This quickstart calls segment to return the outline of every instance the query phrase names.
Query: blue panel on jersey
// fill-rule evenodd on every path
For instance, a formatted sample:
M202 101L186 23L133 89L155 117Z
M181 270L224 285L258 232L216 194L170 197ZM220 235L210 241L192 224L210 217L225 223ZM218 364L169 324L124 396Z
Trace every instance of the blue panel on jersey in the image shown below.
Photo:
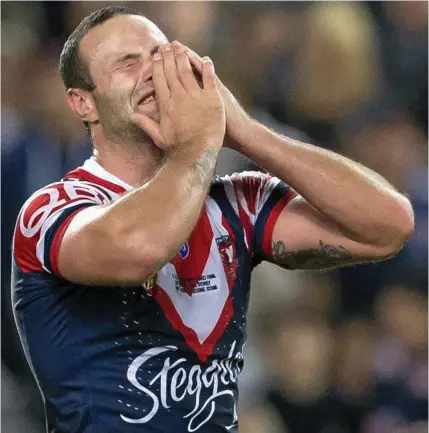
M44 246L44 264L47 269L52 273L52 268L50 258L50 248L56 232L68 216L80 208L83 208L96 205L96 203L81 203L77 205L66 209L62 213L57 220L48 230L45 235Z
M264 233L266 224L268 219L271 212L275 206L290 190L289 186L283 182L280 182L274 189L267 200L260 212L255 223L253 237L252 249L258 256L263 256L262 246Z

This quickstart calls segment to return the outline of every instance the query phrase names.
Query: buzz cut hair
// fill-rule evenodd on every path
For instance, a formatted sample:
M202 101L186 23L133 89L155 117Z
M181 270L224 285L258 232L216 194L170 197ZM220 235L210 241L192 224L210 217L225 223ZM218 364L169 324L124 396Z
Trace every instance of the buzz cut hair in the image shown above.
M96 87L94 83L87 63L81 56L79 52L80 42L91 29L102 24L113 17L123 15L134 15L145 16L145 15L131 8L124 6L117 5L115 6L110 6L97 10L85 17L71 34L65 43L60 56L59 67L61 78L66 90L72 88L78 88L93 92ZM91 132L89 123L84 121L85 128L91 138Z

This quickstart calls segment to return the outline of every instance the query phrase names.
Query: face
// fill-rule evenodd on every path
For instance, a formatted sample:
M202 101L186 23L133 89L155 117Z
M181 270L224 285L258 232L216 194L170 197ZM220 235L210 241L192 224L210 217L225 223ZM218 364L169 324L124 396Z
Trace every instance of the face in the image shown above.
M152 79L152 56L157 50L159 46L168 42L167 38L152 22L141 16L129 15L120 15L109 20L101 25L90 30L82 40L80 46L80 54L89 67L92 78L96 88L92 94L96 109L96 115L106 137L112 140L118 139L138 141L147 137L138 124L135 119L136 114L145 114L156 121L160 118L157 104L155 100L154 87Z

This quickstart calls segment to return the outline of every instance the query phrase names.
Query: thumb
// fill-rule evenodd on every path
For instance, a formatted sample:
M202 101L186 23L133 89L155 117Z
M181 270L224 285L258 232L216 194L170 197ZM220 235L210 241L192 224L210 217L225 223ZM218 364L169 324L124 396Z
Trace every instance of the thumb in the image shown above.
M137 116L137 121L140 127L149 135L156 145L163 145L163 140L159 124L149 117L142 114Z

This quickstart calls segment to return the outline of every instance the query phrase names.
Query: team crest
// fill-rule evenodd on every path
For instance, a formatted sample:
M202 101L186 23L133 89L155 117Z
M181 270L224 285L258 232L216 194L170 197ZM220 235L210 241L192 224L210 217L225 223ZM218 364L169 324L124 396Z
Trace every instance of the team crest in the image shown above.
M224 268L226 276L228 280L234 280L236 275L236 269L238 265L235 247L228 234L215 239L216 241Z

